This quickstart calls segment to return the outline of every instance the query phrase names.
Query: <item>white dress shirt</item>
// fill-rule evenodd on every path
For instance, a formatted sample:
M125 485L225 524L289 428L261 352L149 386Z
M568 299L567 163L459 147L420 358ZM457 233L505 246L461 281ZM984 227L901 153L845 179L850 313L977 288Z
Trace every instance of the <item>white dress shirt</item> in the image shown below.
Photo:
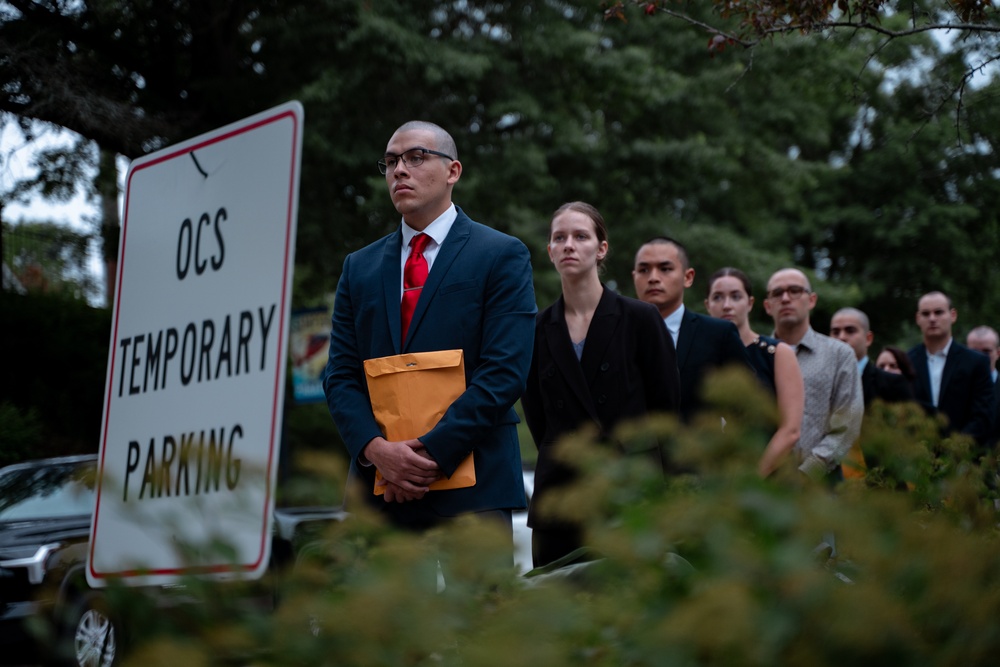
M440 247L450 230L457 217L456 207L453 203L448 209L426 227L423 232L432 238L424 250L423 255L427 263L429 273ZM412 238L421 232L413 229L403 221L402 226L401 264L400 295L400 301L402 300L403 290L403 274L406 262L411 250L410 245Z
M953 340L950 338L947 344L939 351L935 353L927 352L927 361L930 385L932 404L936 408L938 404L944 367L946 363L948 353Z
M673 340L675 348L677 348L679 332L685 311L685 307L682 303L676 310L665 318L664 317L664 322Z

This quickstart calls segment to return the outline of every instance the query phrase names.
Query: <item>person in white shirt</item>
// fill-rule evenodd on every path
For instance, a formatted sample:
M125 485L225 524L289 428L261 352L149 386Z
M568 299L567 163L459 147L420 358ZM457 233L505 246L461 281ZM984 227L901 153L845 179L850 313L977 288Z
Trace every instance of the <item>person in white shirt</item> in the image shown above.
M962 433L972 436L981 449L975 453L977 458L984 453L993 426L994 412L994 389L987 357L964 346L953 339L952 329L959 316L949 297L939 290L924 295L919 299L915 320L922 333L923 342L909 350L908 354L916 371L915 396L928 414L942 414L948 419L943 434Z

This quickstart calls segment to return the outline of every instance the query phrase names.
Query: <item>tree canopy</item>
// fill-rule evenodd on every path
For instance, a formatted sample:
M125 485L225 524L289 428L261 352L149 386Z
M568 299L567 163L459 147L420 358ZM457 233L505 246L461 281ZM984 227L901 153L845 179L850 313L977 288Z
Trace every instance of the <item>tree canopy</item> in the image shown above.
M532 250L539 303L546 306L558 293L558 279L544 252L550 212L566 200L584 199L598 206L609 222L612 248L605 278L630 295L632 255L644 239L661 233L676 236L688 245L698 276L687 305L700 310L706 276L723 264L746 269L760 289L771 271L793 263L813 273L821 299L815 323L823 331L834 308L849 304L868 311L883 343L912 338L916 298L923 292L939 288L951 294L969 328L1000 313L1000 296L981 286L996 280L998 159L997 81L988 68L973 82L966 78L979 37L946 44L923 31L887 41L878 30L796 30L757 48L709 48L708 25L740 26L750 14L733 15L735 3L620 5L628 21L606 19L614 3L393 0L101 2L97 0L14 1L0 11L0 112L23 123L42 121L71 129L103 149L134 157L295 97L304 103L306 114L294 301L308 306L330 298L345 255L393 229L399 223L374 164L395 127L412 117L433 120L453 132L465 169L454 198L472 217L522 238ZM889 3L850 3L844 13L856 21L862 6L877 6L879 25L903 27L909 15ZM665 13L683 9L688 20L671 20ZM833 3L787 3L805 9ZM996 21L990 8L975 21Z

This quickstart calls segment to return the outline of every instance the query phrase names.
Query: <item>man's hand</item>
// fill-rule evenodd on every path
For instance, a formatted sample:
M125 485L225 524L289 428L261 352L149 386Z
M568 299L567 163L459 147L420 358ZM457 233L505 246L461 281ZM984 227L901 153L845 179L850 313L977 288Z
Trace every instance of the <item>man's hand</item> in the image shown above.
M386 502L393 502L402 503L423 498L427 491L413 492L409 492L404 490L399 486L388 481L383 478L376 484L383 489L383 500Z
M403 441L388 441L381 437L376 437L367 444L362 454L377 467L385 482L386 493L384 497L386 502L404 502L421 498L428 490L430 484L443 476L439 467L419 440L415 439Z

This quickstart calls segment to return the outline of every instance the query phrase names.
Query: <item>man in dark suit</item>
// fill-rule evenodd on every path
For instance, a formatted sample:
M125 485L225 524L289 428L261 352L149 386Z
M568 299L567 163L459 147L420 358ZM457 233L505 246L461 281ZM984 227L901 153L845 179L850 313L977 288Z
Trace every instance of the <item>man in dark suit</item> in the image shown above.
M868 352L874 338L869 319L865 313L855 308L842 308L834 313L830 325L830 336L847 344L854 351L861 380L864 406L866 410L876 398L886 402L897 402L914 399L913 387L905 376L888 372L878 368L869 359ZM853 444L842 465L842 472L845 479L864 478L866 467L879 465L871 452L863 453L860 444L861 438Z
M636 255L632 274L638 298L657 307L675 345L681 385L680 413L684 421L690 421L696 412L703 407L701 393L704 377L711 370L732 364L740 364L753 372L748 354L733 323L686 310L683 302L684 291L693 284L695 274L684 246L678 241L669 237L655 237L641 246Z
M421 531L456 515L475 512L499 519L510 528L511 510L526 507L514 406L523 391L531 358L536 309L528 250L520 241L475 222L452 203L452 189L463 173L453 138L443 129L431 123L415 121L402 125L391 137L379 166L402 224L395 232L346 257L337 290L332 321L330 352L324 383L329 409L350 455L352 483L360 479L362 495L397 525ZM387 441L374 418L363 368L364 360L403 353L463 349L467 388L429 432L407 441ZM450 474L473 452L477 482L470 488L428 491L429 483ZM386 481L384 497L373 496L376 467ZM411 278L421 272L410 265L423 264L421 279Z
M947 432L964 433L972 436L981 447L985 447L991 431L993 418L993 392L988 357L953 341L952 327L957 318L957 312L946 294L935 291L920 297L915 320L922 333L923 343L907 351L917 373L915 389L916 398L929 414L941 413L948 418Z
M842 308L833 315L830 326L830 336L846 343L852 348L858 361L858 367L861 378L864 404L866 408L877 398L887 402L896 402L914 399L913 388L903 375L890 373L877 368L869 361L868 352L874 338L874 333L870 329L870 320L864 312L854 308Z
M988 357L994 389L994 421L990 444L995 447L1000 441L1000 378L998 374L997 363L1000 358L1000 337L995 329L988 326L983 325L975 328L968 333L966 343L970 349L981 352Z

